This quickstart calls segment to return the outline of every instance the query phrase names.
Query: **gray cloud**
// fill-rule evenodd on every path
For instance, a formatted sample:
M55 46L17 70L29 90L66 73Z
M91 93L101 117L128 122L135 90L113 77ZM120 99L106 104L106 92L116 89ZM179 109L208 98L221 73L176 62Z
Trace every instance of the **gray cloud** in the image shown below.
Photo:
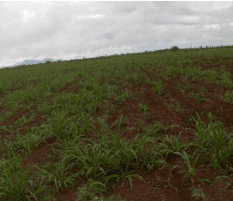
M182 48L192 47L205 46L229 45L233 44L232 32L233 32L233 2L48 2L0 2L0 66L11 65L27 59L33 59L37 60L46 58L63 59L72 59L84 57L94 57L104 55L118 54L130 52L147 51L159 49L169 48L176 45Z

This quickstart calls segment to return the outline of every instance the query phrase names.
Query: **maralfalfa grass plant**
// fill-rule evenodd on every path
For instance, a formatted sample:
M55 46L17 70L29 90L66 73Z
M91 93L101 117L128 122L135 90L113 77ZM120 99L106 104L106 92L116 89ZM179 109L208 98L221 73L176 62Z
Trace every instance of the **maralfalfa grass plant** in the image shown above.
M193 164L193 168L190 162L189 157L186 152L187 151L183 151L183 153L182 154L178 152L174 152L174 154L177 154L181 156L184 160L186 165L187 165L187 169L182 170L178 173L185 173L184 177L183 177L181 185L183 186L184 184L184 180L187 178L189 178L193 184L193 181L194 183L193 178L196 174L199 171L203 170L207 171L204 169L199 170L200 167L196 169L195 170L195 165L198 159L199 155L195 158L195 160ZM179 165L175 165L175 166L171 168L171 172L174 168L181 167L183 167ZM193 156L195 153L194 151L194 153Z
M50 189L46 186L42 184L42 179L40 178L36 180L28 180L27 176L28 176L29 167L27 167L24 171L20 169L20 158L15 155L14 151L8 151L8 160L5 160L5 159L1 161L1 170L0 179L1 183L0 188L0 195L1 199L8 197L11 200L19 201L26 200L35 200L39 201L38 196L41 193L47 191L48 193Z
M197 120L193 117L192 116L191 121L195 121L196 125L196 131L193 131L196 137L197 142L194 142L195 146L197 146L202 152L205 158L205 159L210 158L210 166L212 166L215 168L220 168L220 165L221 166L228 169L232 164L230 160L231 156L233 153L233 141L231 137L232 135L228 134L223 127L221 122L217 122L213 123L211 114L209 112L208 117L210 121L210 125L209 123L206 129L206 127L202 121L200 121L200 117L197 113ZM229 141L227 146L226 143L227 141Z
M204 195L203 189L199 188L192 190L191 195L192 198L196 198L201 197L202 199L202 201L208 201L208 198L207 200L205 193Z

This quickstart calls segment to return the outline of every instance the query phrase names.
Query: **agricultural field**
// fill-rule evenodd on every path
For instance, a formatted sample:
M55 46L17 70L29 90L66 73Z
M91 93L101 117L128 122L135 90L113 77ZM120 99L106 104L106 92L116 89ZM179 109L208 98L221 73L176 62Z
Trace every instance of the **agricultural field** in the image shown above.
M115 55L88 59L52 62L34 65L0 69L0 200L17 201L155 201L189 201L233 200L233 138L233 106L233 46L191 49L165 50L140 53Z

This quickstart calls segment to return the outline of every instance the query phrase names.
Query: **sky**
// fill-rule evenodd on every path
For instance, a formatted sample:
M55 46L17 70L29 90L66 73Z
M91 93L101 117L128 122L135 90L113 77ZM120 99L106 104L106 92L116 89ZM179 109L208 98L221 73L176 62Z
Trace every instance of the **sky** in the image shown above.
M27 60L41 60L47 58L52 58L56 60L66 60L96 57L100 56L138 52L153 51L168 48L175 46L182 48L228 45L233 45L233 2L230 1L224 2L209 1L205 2L192 1L146 1L107 1L103 2L97 1L90 2L82 1L63 1L58 2L52 1L29 1L25 2L19 1L14 2L0 1L0 67L12 65Z

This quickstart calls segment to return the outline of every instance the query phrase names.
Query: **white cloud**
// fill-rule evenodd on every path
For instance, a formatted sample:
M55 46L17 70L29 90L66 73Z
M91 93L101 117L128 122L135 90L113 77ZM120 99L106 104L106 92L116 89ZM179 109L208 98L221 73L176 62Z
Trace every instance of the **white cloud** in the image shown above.
M11 65L27 59L38 59L51 58L58 59L86 57L90 57L104 55L125 53L133 51L142 51L169 48L176 45L182 48L193 46L214 46L224 44L233 44L232 34L233 30L232 20L233 16L233 2L123 2L32 2L0 2L0 66L7 65Z
M207 30L220 30L221 29L221 25L217 24L212 24L208 25L209 24L205 25L204 24L204 29Z
M193 10L203 12L204 10L204 12L221 11L225 9L230 8L232 6L232 2L222 2L224 1L216 2L210 2L212 1L204 2L198 2L194 1L196 2L187 2L185 3L189 3L190 6Z

